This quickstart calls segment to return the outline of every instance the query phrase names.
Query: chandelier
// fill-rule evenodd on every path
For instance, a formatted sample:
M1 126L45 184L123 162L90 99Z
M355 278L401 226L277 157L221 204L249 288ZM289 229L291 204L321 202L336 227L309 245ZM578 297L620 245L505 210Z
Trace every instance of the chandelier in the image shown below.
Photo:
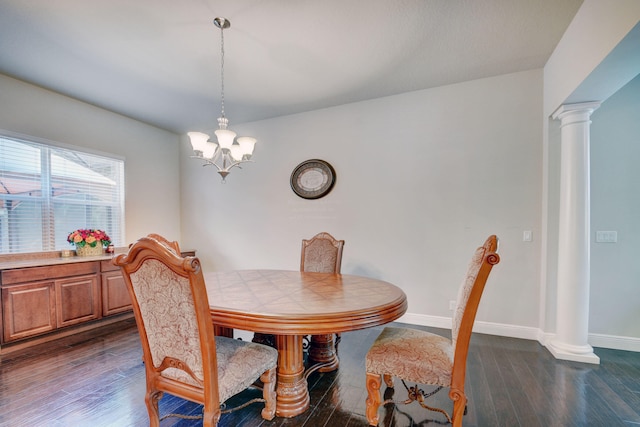
M223 184L227 176L232 168L246 162L250 162L254 147L257 140L252 137L240 137L236 138L236 133L228 128L228 120L225 116L224 101L224 57L225 53L224 46L224 29L230 28L230 21L222 17L218 17L214 19L214 23L221 31L221 117L217 118L219 128L215 132L217 139L217 143L209 141L210 136L204 133L198 132L188 132L194 153L191 157L204 161L203 166L211 165L216 167L218 172L221 175Z

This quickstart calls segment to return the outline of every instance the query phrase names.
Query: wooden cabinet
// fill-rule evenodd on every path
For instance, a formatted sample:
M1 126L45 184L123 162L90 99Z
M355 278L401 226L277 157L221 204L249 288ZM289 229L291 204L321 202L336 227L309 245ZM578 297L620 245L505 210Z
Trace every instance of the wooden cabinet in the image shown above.
M102 316L107 316L132 310L132 304L129 292L119 267L113 265L110 260L101 262L102 311Z
M55 281L56 301L56 324L58 328L72 325L100 318L102 314L101 309L101 297L97 274L89 275L57 280Z
M5 270L1 272L2 322L2 344L53 331L57 329L97 319L102 316L99 280L100 263L96 261L39 267L34 267Z
M91 329L132 317L132 306L129 292L119 268L113 265L111 257L84 261L80 259L54 261L44 258L42 263L28 261L21 266L7 265L0 266L0 355L11 351Z
M55 288L53 280L43 282L33 282L5 287L2 288L3 338L2 342L7 342L51 331L56 328L55 302Z

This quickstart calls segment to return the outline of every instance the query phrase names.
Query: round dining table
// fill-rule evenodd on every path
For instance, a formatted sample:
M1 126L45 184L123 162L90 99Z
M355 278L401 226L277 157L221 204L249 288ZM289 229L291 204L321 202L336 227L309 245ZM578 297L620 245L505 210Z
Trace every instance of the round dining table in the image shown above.
M396 320L407 311L407 301L405 293L395 285L381 280L355 275L276 270L241 270L204 273L212 320L218 334L230 336L234 329L274 335L278 355L276 416L292 417L303 413L309 406L309 395L305 373L303 353L303 336L308 335L327 335L377 326ZM333 343L328 341L326 349L317 353L326 355L324 362L331 364L333 358L337 357L333 352Z

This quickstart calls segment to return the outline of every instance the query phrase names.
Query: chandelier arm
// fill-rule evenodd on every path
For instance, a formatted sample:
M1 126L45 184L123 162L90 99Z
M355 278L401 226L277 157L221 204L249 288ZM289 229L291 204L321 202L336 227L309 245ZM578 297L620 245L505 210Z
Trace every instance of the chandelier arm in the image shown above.
M212 159L208 159L202 156L196 155L192 155L191 158L202 160L205 163L201 166L215 166L218 170L219 171L224 170L224 169L220 167L217 163L215 163L216 158Z
M203 166L214 166L216 167L218 171L222 171L226 169L221 168L218 164L211 160L207 159L202 159L205 163L204 162Z
M250 159L235 161L231 161L229 164L223 163L225 167L221 167L216 161L219 156L217 154L213 159L209 159L202 156L196 155L192 155L191 158L196 158L201 160L204 162L203 166L215 166L218 171L224 171L228 172L234 167L238 166L244 163L255 162Z
M234 167L238 166L244 163L251 162L253 162L253 160L241 160L239 161L235 161L224 169L225 171L229 171Z

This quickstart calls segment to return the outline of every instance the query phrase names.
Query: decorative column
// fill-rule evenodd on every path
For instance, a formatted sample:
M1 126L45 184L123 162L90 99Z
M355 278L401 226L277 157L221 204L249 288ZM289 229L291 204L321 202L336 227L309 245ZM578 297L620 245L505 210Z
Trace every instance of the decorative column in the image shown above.
M600 106L599 102L561 105L554 113L551 118L561 120L561 149L558 262L556 323L556 334L547 347L557 359L599 364L599 357L594 354L593 349L588 343L589 298L590 290L590 120L590 115Z

